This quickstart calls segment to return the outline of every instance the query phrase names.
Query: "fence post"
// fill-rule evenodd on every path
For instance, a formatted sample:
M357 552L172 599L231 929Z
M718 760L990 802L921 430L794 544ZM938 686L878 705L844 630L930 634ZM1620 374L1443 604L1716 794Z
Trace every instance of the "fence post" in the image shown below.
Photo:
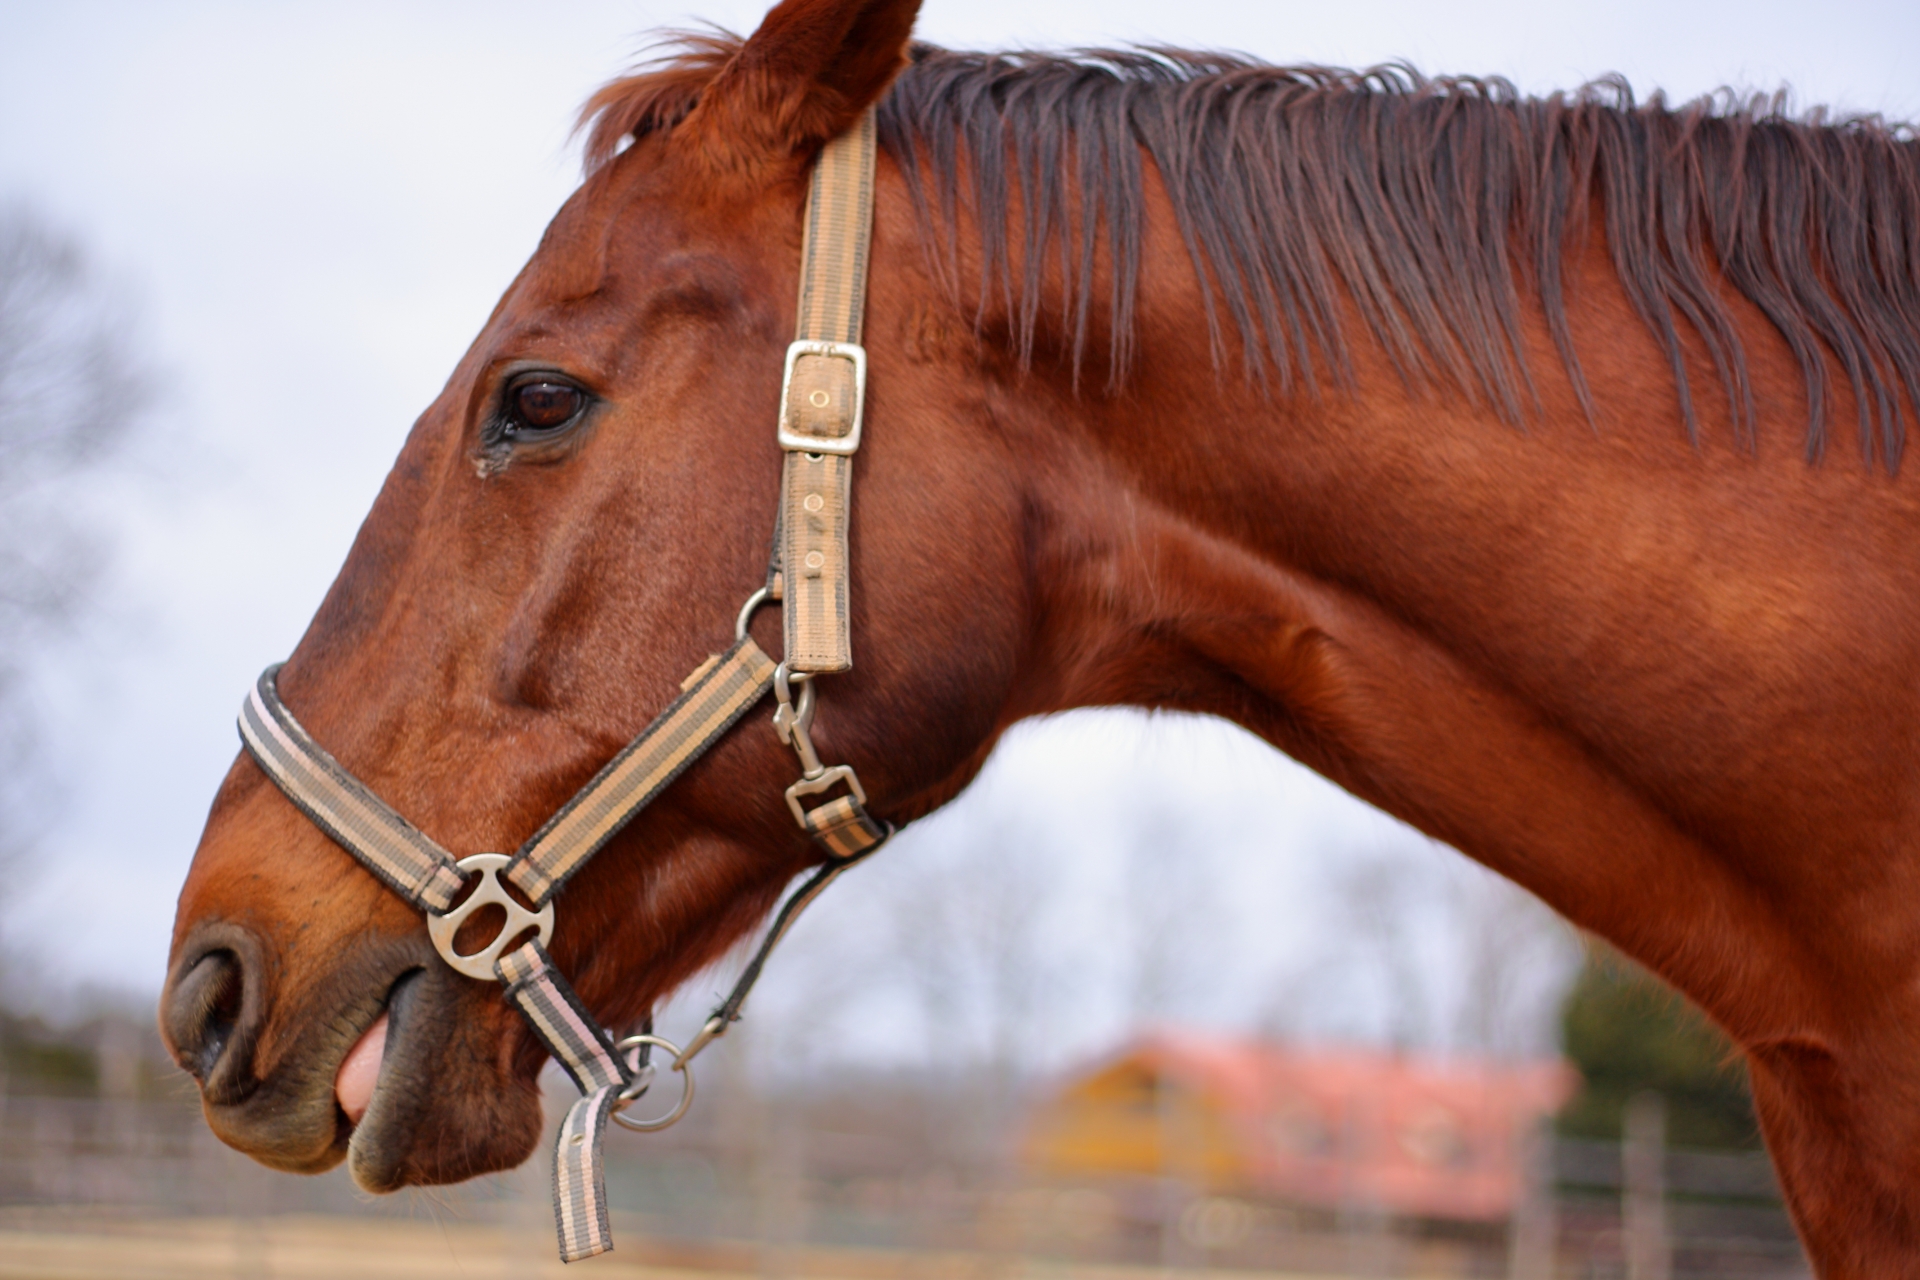
M1557 1267L1558 1224L1554 1172L1554 1139L1550 1121L1537 1121L1523 1115L1516 1120L1515 1198L1509 1232L1508 1280L1553 1280Z
M1658 1093L1643 1092L1630 1099L1625 1110L1623 1153L1623 1245L1626 1256L1628 1280L1671 1280L1671 1249L1666 1218L1664 1163L1665 1149L1664 1101Z
M1189 1129L1198 1100L1198 1089L1188 1090L1169 1078L1170 1073L1163 1069L1156 1080L1156 1122L1158 1127L1160 1167L1157 1191L1159 1199L1159 1263L1162 1274L1169 1277L1192 1267L1195 1261L1181 1230L1186 1208L1198 1197L1196 1169L1200 1162L1195 1154L1196 1136Z

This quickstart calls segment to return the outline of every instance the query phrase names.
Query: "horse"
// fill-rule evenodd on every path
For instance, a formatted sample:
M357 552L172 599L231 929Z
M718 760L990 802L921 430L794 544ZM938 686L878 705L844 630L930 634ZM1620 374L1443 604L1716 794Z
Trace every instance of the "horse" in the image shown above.
M1218 715L1519 884L1685 992L1738 1044L1790 1213L1823 1277L1920 1275L1920 492L1899 468L1920 399L1920 144L1880 120L1791 117L1770 101L1638 102L1617 82L1532 100L1499 81L1288 67L1163 49L984 56L915 44L916 0L782 0L747 39L704 33L597 93L585 108L587 173L403 447L338 576L278 679L286 704L343 765L454 852L514 848L676 694L763 578L782 455L770 426L793 316L808 175L823 146L872 111L879 137L865 323L870 369L850 536L852 669L819 680L818 750L858 767L875 813L906 823L958 794L1011 723L1066 708L1117 704ZM541 1046L499 997L438 962L417 914L310 823L243 753L220 786L179 901L160 1024L219 1137L273 1168L314 1173L344 1161L367 1191L455 1181L520 1163L539 1137ZM631 1024L762 921L784 885L821 859L779 801L793 758L757 714L737 724L574 880L551 953L602 1021ZM345 1061L378 1065L371 1096L349 1097ZM774 654L777 628L763 613L750 630Z

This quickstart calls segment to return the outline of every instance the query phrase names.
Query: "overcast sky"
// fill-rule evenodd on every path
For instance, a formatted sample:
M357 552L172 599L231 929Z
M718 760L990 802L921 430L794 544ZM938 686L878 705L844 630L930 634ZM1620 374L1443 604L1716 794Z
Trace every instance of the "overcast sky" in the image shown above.
M251 678L290 649L330 581L410 422L432 397L578 177L569 131L579 101L630 61L651 29L703 20L745 30L762 11L755 3L402 4L25 3L0 7L0 200L23 202L82 239L114 292L137 310L140 340L165 389L145 454L94 495L118 548L101 613L39 668L60 794L37 880L12 894L6 929L64 977L150 993L160 982L173 902L214 787L236 750L232 717ZM1504 75L1535 92L1621 71L1642 91L1689 97L1724 85L1769 90L1790 83L1802 103L1920 117L1920 4L1634 1L1604 5L1485 0L1326 4L1121 0L928 0L920 34L951 46L1082 45L1134 41L1235 48L1275 61L1359 64L1406 58L1425 71ZM1417 840L1234 731L1185 722L1170 729L1112 715L1074 718L1020 735L993 777L934 834L954 845L1044 811L1051 857L1098 861L1128 814L1178 812L1210 833L1210 871L1232 883L1236 928L1277 956L1312 933L1320 864L1353 850L1395 844L1422 858ZM888 860L935 859L933 838L890 849Z

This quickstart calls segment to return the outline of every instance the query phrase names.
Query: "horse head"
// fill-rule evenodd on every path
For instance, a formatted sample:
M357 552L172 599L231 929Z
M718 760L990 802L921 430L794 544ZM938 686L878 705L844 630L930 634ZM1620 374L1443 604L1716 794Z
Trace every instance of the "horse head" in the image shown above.
M772 418L793 317L807 175L820 146L859 118L905 62L912 0L787 0L747 42L707 41L663 73L613 85L597 102L596 163L407 441L328 596L279 677L280 694L315 738L393 807L458 855L515 848L676 694L680 678L729 638L737 611L763 578L780 485ZM244 754L221 786L180 900L161 1024L175 1055L200 1080L207 1117L222 1139L275 1167L312 1173L345 1159L368 1190L456 1180L519 1163L538 1137L541 1051L491 985L458 976L438 962L418 915L312 825ZM1028 624L1018 590L987 601L955 584L1023 580L1016 463L971 370L973 344L925 339L934 285L896 172L883 170L868 316L875 344L853 545L858 666L834 680L813 733L822 750L856 763L877 804L903 818L941 804L972 776L1006 710ZM794 874L818 858L782 802L794 759L758 716L719 743L568 887L551 950L586 1001L610 1023L630 1021L748 931ZM348 1115L334 1089L343 1059L384 1014L387 1041L365 1115ZM770 617L755 623L768 652L780 652Z

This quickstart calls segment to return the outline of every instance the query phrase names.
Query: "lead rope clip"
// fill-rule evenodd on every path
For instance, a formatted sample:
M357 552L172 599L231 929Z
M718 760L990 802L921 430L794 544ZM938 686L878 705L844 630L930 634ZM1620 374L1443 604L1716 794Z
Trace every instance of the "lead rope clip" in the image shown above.
M818 795L844 784L857 805L864 809L867 799L865 791L852 767L847 765L826 766L821 760L809 736L816 704L816 693L812 673L794 673L784 661L774 672L773 688L777 704L773 717L776 735L794 750L802 768L802 777L786 789L785 797L797 824L810 834L818 834L800 797ZM793 690L795 684L800 687L797 696Z

